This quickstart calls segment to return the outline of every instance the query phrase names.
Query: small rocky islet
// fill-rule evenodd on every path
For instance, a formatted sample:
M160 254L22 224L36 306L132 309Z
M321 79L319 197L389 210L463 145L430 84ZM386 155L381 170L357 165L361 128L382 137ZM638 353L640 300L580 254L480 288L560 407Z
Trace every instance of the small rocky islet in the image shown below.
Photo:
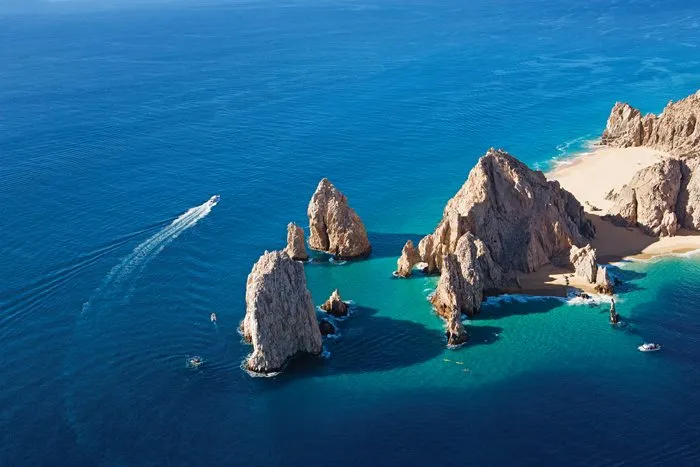
M475 164L463 186L447 204L435 231L422 239L416 247L410 239L403 247L394 276L407 279L418 265L426 274L440 274L438 284L430 299L437 314L445 320L447 347L459 347L468 341L468 334L461 317L478 313L485 296L520 288L520 275L531 273L549 265L566 266L574 276L603 294L613 294L614 288L606 267L598 263L596 251L589 242L596 237L596 230L580 202L554 180L548 180L542 172L534 170L503 150L491 149ZM660 115L643 115L626 103L616 103L612 110L601 143L614 147L646 146L665 151L669 157L637 172L627 184L607 195L614 205L602 218L617 224L639 228L649 236L674 236L682 229L700 230L700 145L700 91L668 106ZM321 308L330 318L319 319L306 283L303 261L308 259L303 229L291 222L287 228L287 246L281 251L265 252L255 264L248 278L246 289L246 315L240 326L244 339L254 347L244 363L247 370L265 374L281 371L290 359L303 354L318 355L323 351L322 337L337 333L332 317L347 316L348 306L336 288ZM343 259L364 258L372 252L364 223L349 205L347 198L325 177L319 183L308 205L309 232L308 247ZM610 320L614 325L619 319L612 301Z

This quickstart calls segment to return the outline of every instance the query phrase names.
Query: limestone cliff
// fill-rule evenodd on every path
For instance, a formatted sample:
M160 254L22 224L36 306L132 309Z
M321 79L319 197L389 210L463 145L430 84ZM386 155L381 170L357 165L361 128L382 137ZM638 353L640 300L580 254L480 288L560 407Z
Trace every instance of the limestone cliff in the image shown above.
M669 102L660 115L648 114L643 117L640 111L626 103L616 103L612 110L602 137L602 143L610 146L619 147L646 146L669 152L676 155L695 155L700 153L700 125L697 121L700 117L700 90L694 94L676 102Z
M334 255L340 258L354 258L367 256L371 250L365 227L360 218L348 204L348 200L328 179L324 178L319 182L318 186L309 203L307 212L310 225L310 231L309 244L312 249L323 251Z
M285 251L292 259L304 261L308 259L308 255L305 247L304 234L303 229L293 223L289 223L287 227L287 244Z
M442 270L436 291L431 300L438 314L447 319L451 316L454 310L465 313L470 316L479 311L485 292L514 284L514 275L505 272L493 259L485 243L467 231L458 241L454 253L447 254L442 260Z
M617 216L631 225L641 225L650 235L661 236L673 236L679 228L678 217L675 212L681 187L682 165L681 160L667 159L642 169L635 174L630 182L624 186L614 197L614 205L610 210L610 214Z
M423 238L419 244L419 252L423 261L427 263L428 272L436 272L442 269L442 257L455 251L458 242L465 232L470 232L483 241L494 262L506 270L526 272L534 271L550 262L552 258L568 251L572 245L583 244L595 234L592 224L584 216L583 208L573 195L560 187L559 182L547 180L542 172L532 170L505 151L490 149L485 156L481 157L470 173L466 182L444 209L443 218L433 233Z
M395 275L401 277L409 277L414 266L422 260L418 251L411 240L408 240L402 250L401 257L397 261L397 270Z
M261 373L279 372L290 358L300 354L320 354L322 350L322 339L311 295L307 288L303 264L290 258L284 251L265 252L255 264L247 279L246 292L246 314L242 324L243 335L253 346L253 353L247 357L246 365L249 370Z
M448 347L457 347L467 342L468 338L468 334L461 320L461 313L458 311L453 311L447 320L446 335Z

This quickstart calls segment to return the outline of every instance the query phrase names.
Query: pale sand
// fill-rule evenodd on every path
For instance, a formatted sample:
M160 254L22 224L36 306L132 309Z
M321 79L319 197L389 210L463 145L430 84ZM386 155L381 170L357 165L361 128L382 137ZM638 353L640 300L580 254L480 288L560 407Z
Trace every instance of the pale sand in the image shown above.
M629 181L637 171L669 155L656 150L645 148L601 148L577 157L546 174L548 179L559 181L562 187L572 193L583 205L596 228L596 238L590 243L597 251L598 262L603 264L628 259L647 259L658 256L683 253L700 250L700 236L698 232L680 231L676 236L659 238L649 236L636 228L619 227L601 218L611 206L611 202L605 199L605 195L613 189L617 189ZM532 273L519 276L522 289L505 291L508 292L535 295L565 296L570 287L593 293L593 286L573 276L571 270L550 265ZM591 206L597 207L599 211L593 210ZM569 286L565 283L569 275Z

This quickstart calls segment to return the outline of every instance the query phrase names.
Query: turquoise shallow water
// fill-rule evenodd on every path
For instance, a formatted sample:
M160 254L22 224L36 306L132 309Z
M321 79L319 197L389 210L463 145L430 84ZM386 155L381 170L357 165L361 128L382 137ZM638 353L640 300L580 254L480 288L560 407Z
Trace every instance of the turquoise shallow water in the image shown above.
M589 307L550 299L489 303L471 325L471 345L455 351L445 350L440 320L433 316L426 298L436 278L391 279L403 242L432 231L448 198L459 188L476 159L490 146L502 146L534 167L542 168L581 149L601 132L613 101L627 99L649 112L698 89L700 27L691 2L530 2L340 3L172 5L98 12L55 5L42 15L0 16L0 338L4 375L0 380L0 465L321 465L463 463L487 464L674 465L696 465L700 374L696 361L700 323L696 302L700 281L700 261L692 256L622 265L614 272L624 280L617 308L628 326L613 330L607 323L607 304ZM340 324L342 338L326 342L329 358L296 363L276 379L252 379L238 367L248 351L235 330L244 313L245 278L262 251L283 246L287 221L304 223L307 201L322 176L328 176L346 194L367 225L374 250L370 259L340 265L321 261L305 267L313 299L320 304L335 286L356 305L353 316ZM647 339L663 343L663 352L641 355L635 347ZM201 208L176 219L217 192L223 199L206 214ZM201 355L206 361L198 371L185 367L187 356ZM211 311L220 317L216 328L208 321Z

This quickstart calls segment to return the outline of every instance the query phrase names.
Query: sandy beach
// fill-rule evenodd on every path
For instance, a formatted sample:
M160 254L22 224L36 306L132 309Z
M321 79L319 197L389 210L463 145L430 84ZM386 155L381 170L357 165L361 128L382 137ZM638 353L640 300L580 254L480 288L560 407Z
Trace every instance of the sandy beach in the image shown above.
M700 234L683 230L673 237L653 237L647 235L639 229L616 226L602 218L613 203L604 198L611 190L619 188L630 180L637 171L670 155L660 151L647 148L614 148L602 147L575 157L545 174L549 180L558 180L562 187L572 193L584 206L588 217L596 226L596 238L590 243L596 249L599 263L603 264L624 260L642 260L664 255L685 253L700 249ZM568 290L573 287L594 294L593 285L573 276L572 271L551 265L532 273L519 276L522 289L507 292L537 295L566 296Z

